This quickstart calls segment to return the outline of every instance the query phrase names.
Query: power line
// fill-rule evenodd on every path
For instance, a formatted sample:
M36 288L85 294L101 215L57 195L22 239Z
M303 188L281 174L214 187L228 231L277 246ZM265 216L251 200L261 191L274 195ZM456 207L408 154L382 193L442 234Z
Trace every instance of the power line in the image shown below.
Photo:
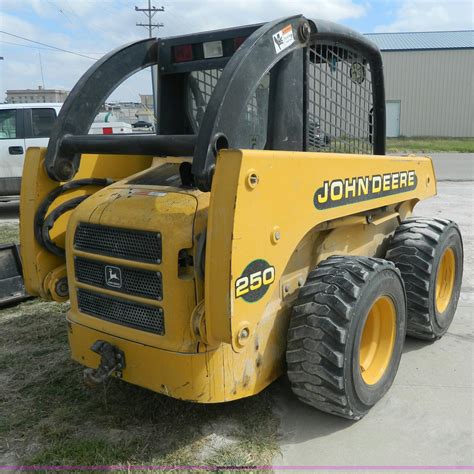
M54 46L50 45L27 38L14 34L4 31L0 30L0 33L4 34L36 44L38 44L42 46L45 46L52 49L82 57L96 61L97 61L98 58L96 58L79 53Z
M0 40L0 43L4 43L4 44L17 46L39 50L48 51L53 53L57 51L52 51L50 47L43 47L24 44L9 41L5 40ZM76 53L83 54L94 54L102 56L107 53L91 52L78 52Z

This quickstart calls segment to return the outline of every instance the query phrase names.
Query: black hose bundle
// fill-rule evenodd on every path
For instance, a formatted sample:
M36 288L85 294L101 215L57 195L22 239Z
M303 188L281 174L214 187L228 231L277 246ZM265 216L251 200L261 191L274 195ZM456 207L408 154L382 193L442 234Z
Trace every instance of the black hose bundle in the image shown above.
M46 217L46 214L50 206L58 196L68 191L76 189L85 186L96 186L105 187L115 182L108 178L87 178L69 182L51 191L42 202L38 208L35 215L34 226L35 237L38 243L55 255L63 258L65 254L65 250L57 245L51 240L49 232L58 218L66 212L78 206L83 201L92 195L89 194L71 199L63 203L56 208Z

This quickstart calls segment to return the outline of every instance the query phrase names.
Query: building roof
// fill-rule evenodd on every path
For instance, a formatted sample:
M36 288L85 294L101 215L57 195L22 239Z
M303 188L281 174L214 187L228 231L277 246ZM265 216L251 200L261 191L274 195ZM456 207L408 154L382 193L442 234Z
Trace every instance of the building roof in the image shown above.
M380 33L369 33L364 35L376 43L380 50L385 51L420 50L457 49L470 49L474 48L474 30L466 30L462 31L443 31L421 32Z

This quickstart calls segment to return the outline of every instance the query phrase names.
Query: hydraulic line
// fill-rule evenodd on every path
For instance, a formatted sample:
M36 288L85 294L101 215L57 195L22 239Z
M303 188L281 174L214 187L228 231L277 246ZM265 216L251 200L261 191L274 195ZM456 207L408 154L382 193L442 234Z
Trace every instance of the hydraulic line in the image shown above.
M34 220L34 228L35 238L39 244L52 253L60 257L64 257L65 253L64 249L60 247L52 241L49 232L54 225L58 218L66 212L74 208L91 195L89 194L71 199L63 203L56 208L46 217L46 213L51 205L57 197L66 192L86 186L96 186L105 187L115 182L111 179L107 178L87 178L69 182L53 190L47 195L38 208Z

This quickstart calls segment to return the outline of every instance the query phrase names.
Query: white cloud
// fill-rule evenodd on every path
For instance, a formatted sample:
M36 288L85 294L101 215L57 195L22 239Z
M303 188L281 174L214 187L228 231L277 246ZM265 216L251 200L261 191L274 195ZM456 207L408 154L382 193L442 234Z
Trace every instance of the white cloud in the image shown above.
M449 30L473 29L474 25L474 9L472 0L454 0L447 2L440 2L437 0L404 0L396 5L393 21L376 27L374 31L381 32L424 31Z
M376 30L391 31L472 28L472 6L470 0L455 0L438 4L435 0L315 0L153 0L155 6L165 5L165 12L156 14L154 20L165 23L165 27L157 31L159 36L169 36L267 21L286 16L301 13L310 18L321 18L341 22L360 21L377 10L387 18L393 9L393 19L379 26ZM145 22L145 15L134 10L134 5L145 6L147 0L0 0L0 29L48 44L96 57L106 53L121 45L148 36L147 30L136 26L136 22ZM0 34L0 56L5 56L5 61L0 61L0 102L5 88L36 88L41 82L38 52L34 44ZM41 49L46 87L65 87L70 90L93 61L66 53ZM138 92L149 90L149 74L142 73L129 79L113 96L129 100L138 100ZM29 47L8 45L1 41L20 43ZM385 2L386 10L373 8L381 4L375 2Z

